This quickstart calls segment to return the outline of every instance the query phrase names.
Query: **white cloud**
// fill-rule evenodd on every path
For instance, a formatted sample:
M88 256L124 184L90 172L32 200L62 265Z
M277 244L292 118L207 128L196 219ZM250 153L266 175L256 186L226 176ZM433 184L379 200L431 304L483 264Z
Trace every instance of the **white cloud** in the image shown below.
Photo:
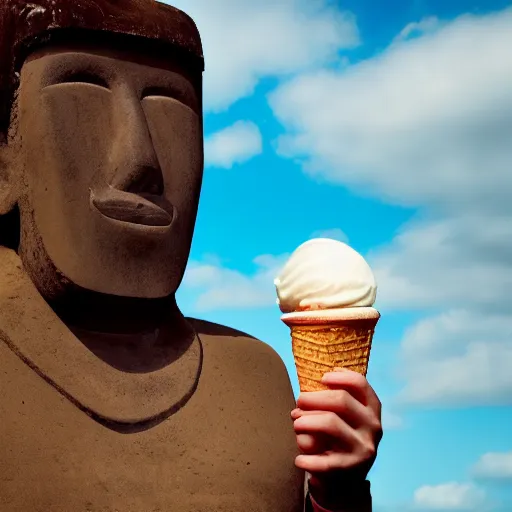
M463 406L512 404L512 375L510 371L512 364L512 317L508 315L478 315L462 310L451 310L438 316L425 319L417 323L405 334L402 344L402 376L406 378L407 383L400 396L401 400L411 403L434 404L448 406Z
M469 511L474 511L481 510L480 507L484 504L486 496L484 491L471 484L463 483L451 482L434 486L425 485L416 490L414 494L414 502L417 507L423 510L441 510L446 511L450 510Z
M425 310L431 317L423 320L405 334L402 348L405 388L401 398L425 404L462 405L512 403L512 385L509 367L512 362L512 200L512 59L512 9L484 16L466 16L435 27L432 20L409 26L389 48L378 56L342 70L304 73L278 88L269 98L273 111L289 132L279 140L279 151L286 156L303 159L305 172L334 183L342 183L365 195L374 195L388 202L422 208L422 216L407 225L390 244L368 256L379 282L379 308L383 310Z
M501 480L512 481L512 451L510 452L492 452L484 454L475 465L473 468L473 473L476 478L494 480Z
M230 168L235 164L241 164L262 153L262 136L260 130L254 123L246 121L238 121L232 125L208 136L205 140L205 166L224 168Z
M251 275L246 275L236 270L228 268L219 263L211 262L191 262L186 271L183 284L186 289L193 289L197 291L198 295L194 305L196 311L208 311L218 309L233 309L276 306L276 294L273 280L289 255L278 256L262 255L254 259L255 272Z
M414 22L408 23L395 39L395 41L400 41L423 35L429 33L436 31L440 26L440 20L434 16L422 18L419 22Z
M344 231L339 228L333 228L331 229L321 230L314 232L311 236L311 238L327 238L340 241L346 243L348 243L349 240L347 235Z
M205 84L205 106L207 110L219 111L228 107L237 100L252 94L259 80L266 77L285 76L300 71L317 67L336 59L339 48L352 48L359 43L358 31L353 14L338 11L326 0L260 0L256 2L252 0L172 0L172 4L188 13L196 22L202 35L206 63Z

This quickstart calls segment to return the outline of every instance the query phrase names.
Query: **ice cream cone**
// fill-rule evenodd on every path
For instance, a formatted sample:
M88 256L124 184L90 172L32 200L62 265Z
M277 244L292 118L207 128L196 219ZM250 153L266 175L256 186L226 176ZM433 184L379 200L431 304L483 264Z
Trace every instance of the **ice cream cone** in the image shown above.
M315 391L329 389L321 383L323 375L337 367L349 369L366 376L374 331L380 316L379 312L372 307L355 307L326 310L304 311L285 314L281 319L291 328L292 346L301 392Z

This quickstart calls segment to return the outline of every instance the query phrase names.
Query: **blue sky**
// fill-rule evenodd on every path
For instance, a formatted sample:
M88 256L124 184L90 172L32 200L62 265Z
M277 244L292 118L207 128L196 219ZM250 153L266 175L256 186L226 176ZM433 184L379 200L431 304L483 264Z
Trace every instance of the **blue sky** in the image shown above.
M206 60L205 89L206 168L203 193L189 267L178 297L185 314L233 326L270 343L286 362L295 391L297 386L288 330L280 321L272 280L289 254L308 238L325 235L344 240L364 255L375 270L379 285L378 306L382 314L374 340L368 378L383 401L385 437L371 478L376 512L451 510L503 512L512 510L512 311L510 306L512 281L512 172L512 3L503 1L351 0L340 2L324 0L185 0L172 2L195 18L203 37Z

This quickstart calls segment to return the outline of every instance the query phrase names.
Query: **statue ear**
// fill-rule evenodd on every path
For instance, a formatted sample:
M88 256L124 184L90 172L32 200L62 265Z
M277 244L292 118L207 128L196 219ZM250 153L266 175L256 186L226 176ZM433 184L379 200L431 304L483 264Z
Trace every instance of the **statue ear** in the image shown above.
M12 172L13 167L12 152L11 148L6 144L0 144L0 215L4 215L10 212L15 207L17 200L16 198L15 187L13 183Z

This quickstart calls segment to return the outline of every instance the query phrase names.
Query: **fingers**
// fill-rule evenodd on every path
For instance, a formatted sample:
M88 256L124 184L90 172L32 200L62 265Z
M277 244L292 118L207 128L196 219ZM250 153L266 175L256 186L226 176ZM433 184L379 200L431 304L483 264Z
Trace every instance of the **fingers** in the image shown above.
M293 420L295 420L302 416L307 415L321 414L325 412L326 411L316 410L310 410L312 411L307 410L303 410L299 408L295 408L291 413L291 416Z
M327 454L321 454L319 455L300 455L296 457L295 462L296 467L312 474L329 472L332 461Z
M369 406L380 414L381 408L381 403L377 395L364 376L356 372L344 369L338 368L331 372L329 372L324 375L322 379L322 383L334 389L343 389L350 393L353 397L363 404Z
M376 455L376 446L369 432L360 432L353 429L338 416L334 413L325 412L320 414L307 414L300 417L294 422L294 428L297 435L297 441L302 454L296 458L296 466L313 474L350 469L356 467L370 467Z
M336 441L336 442L345 446L351 446L355 444L359 441L357 432L353 429L335 413L331 412L322 412L314 414L304 415L294 421L294 429L297 434L307 434L315 436L321 435L328 436Z
M382 437L381 414L381 404L376 394L364 376L348 370L335 371L324 374L322 381L329 389L324 391L301 393L297 402L297 408L291 412L297 439L297 443L301 453L296 459L296 466L313 476L320 475L322 479L328 478L325 475L347 474L366 477L375 459L379 443Z
M313 455L325 452L328 448L329 443L325 436L319 434L315 435L305 434L297 434L296 438L297 440L297 445L300 451L304 454L309 455Z
M318 433L314 435L304 433L304 434L297 433L296 438L298 447L301 452L305 454L313 454L320 453L328 449L329 443L325 435L319 434ZM306 412L296 409L291 412L291 416L294 421L306 414L312 415L317 414L323 414L323 411L310 411Z
M324 453L317 455L300 455L296 457L295 464L298 468L314 475L316 474L331 473L337 471L341 471L349 469L359 462L357 457L353 454L337 453Z
M292 414L292 418L296 419L301 416L308 414L316 413L320 411L328 411L336 414L354 428L374 422L374 414L372 410L366 407L351 394L348 391L341 389L322 391L301 394L298 401L298 408Z

